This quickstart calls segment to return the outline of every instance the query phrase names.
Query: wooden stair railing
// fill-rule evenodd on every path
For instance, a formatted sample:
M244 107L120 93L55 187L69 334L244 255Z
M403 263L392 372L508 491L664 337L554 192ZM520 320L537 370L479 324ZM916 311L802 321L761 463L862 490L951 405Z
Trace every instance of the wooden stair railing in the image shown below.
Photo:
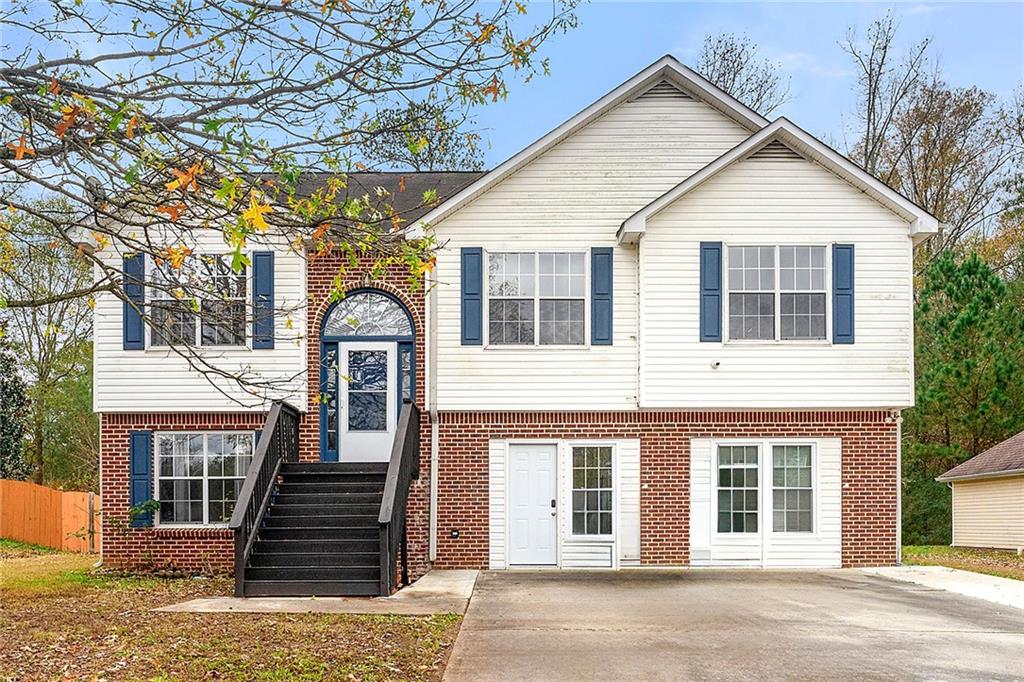
M298 462L300 412L285 401L274 401L260 435L254 455L233 512L229 525L234 535L234 547L235 596L244 597L244 582L245 570L259 529L271 499L276 482L283 462Z
M420 439L420 411L412 401L406 399L402 407L394 440L379 514L381 571L380 578L380 596L389 596L397 585L399 561L401 562L401 580L403 585L409 585L406 515L408 497L412 481L419 477Z

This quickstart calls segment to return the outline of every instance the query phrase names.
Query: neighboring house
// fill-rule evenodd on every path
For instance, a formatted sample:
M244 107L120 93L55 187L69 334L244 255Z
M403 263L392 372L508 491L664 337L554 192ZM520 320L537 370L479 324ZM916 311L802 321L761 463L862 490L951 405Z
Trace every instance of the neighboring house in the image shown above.
M477 568L687 566L826 567L895 564L899 555L899 411L913 404L912 252L938 226L935 218L784 118L768 121L672 58L664 57L487 174L405 174L411 182L438 188L442 202L421 217L415 230L432 229L442 247L427 287L411 287L400 269L372 282L353 274L341 303L326 299L341 256L307 260L284 246L255 254L248 303L272 297L279 309L306 295L309 307L289 323L257 306L252 328L240 329L231 348L210 349L211 362L296 379L291 391L277 392L299 410L295 449L306 466L290 465L251 546L242 541L244 593L372 592L364 580L382 565L373 563L383 471L407 397L421 410L421 458L407 498L408 553L414 577L429 566ZM104 561L129 565L170 562L184 569L229 568L236 562L228 519L269 404L245 411L147 335L135 312L110 295L97 303L95 408L101 415L103 493L108 525L130 506L156 495L161 506L151 526L104 534ZM397 190L398 174L369 179ZM257 498L271 484L255 481ZM221 466L228 451L235 467Z
M948 483L952 493L952 546L1013 549L1019 552L1024 548L1024 431L994 446L939 476L936 480Z

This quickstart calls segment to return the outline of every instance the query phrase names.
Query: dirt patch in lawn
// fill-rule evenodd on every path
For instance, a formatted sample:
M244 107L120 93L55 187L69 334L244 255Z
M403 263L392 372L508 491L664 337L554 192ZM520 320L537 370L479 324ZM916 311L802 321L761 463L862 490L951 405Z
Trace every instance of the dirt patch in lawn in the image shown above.
M0 680L89 679L124 680L439 680L462 618L455 615L421 617L314 614L289 615L154 613L152 609L192 598L231 594L231 581L225 578L191 579L117 578L93 574L90 568L96 557L51 553L0 559Z
M1015 552L1006 550L980 549L943 546L905 546L903 552L903 563L914 565L936 565L988 574L1003 577L1024 580L1024 556L1018 556Z

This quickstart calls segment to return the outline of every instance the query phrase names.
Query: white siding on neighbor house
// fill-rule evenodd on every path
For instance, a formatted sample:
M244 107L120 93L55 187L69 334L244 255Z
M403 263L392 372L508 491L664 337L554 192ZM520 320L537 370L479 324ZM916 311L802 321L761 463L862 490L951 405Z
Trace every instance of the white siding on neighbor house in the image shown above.
M913 405L912 244L905 221L820 166L802 159L747 159L734 164L649 220L640 245L640 406L644 408L810 408L903 407ZM699 342L699 262L701 241L723 242L723 252L730 246L825 245L829 267L833 242L855 244L855 343L841 346L819 341L750 342L728 340L727 256L723 253L723 342ZM827 329L831 337L831 268L825 274L829 289Z
M144 350L123 350L122 301L111 294L101 294L97 299L94 314L94 410L99 412L233 412L267 408L263 397L247 393L232 379L203 374L192 366L198 362L180 356L176 351L165 348L148 348ZM274 273L275 308L292 313L279 315L275 321L275 349L251 349L251 321L247 321L247 346L243 348L215 348L199 349L202 358L218 371L273 382L273 390L268 393L271 398L284 397L301 410L306 410L305 258L281 243L275 248ZM218 231L191 231L189 246L197 253L224 253L228 251ZM97 255L118 261L119 270L121 253L109 247ZM249 244L252 251L272 250L268 245ZM248 268L247 290L250 306L252 269ZM286 317L291 317L291 329L286 326Z
M755 567L773 568L836 567L841 566L841 456L842 448L841 439L834 438L800 439L756 439L734 440L692 439L690 471L690 549L692 566ZM760 445L760 503L759 532L746 534L721 534L717 532L717 487L715 471L715 456L719 445ZM813 533L777 533L772 531L772 445L811 443L815 448L812 462L813 493Z
M460 247L480 247L491 251L584 250L598 246L615 246L615 233L625 218L745 138L750 133L708 105L683 97L645 97L619 105L560 143L434 227L439 242L445 245L437 260L437 409L451 410L631 409L637 405L637 289L636 250L617 246L614 251L614 344L570 349L462 346L460 332Z
M562 568L615 568L640 565L640 441L636 439L617 440L510 441L512 443L552 443L557 445L558 535L557 565ZM607 538L574 538L571 532L571 513L572 499L571 468L572 446L610 445L613 449L613 500L614 510L612 535ZM508 452L510 440L489 440L489 569L508 569L508 510L510 506L508 480Z
M1024 475L1010 477L954 482L952 494L953 506L953 546L1013 549L1024 547Z

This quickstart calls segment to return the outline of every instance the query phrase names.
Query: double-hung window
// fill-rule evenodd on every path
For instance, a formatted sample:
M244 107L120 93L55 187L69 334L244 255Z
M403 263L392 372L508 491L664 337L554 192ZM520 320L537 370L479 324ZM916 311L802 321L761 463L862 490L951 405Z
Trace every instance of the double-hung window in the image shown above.
M728 250L729 324L729 338L735 340L826 340L826 247L819 246L730 246Z
M773 532L813 532L813 492L812 469L812 446L808 444L794 445L773 445Z
M717 532L722 533L758 533L759 486L759 445L724 445L717 448Z
M245 346L246 337L245 328L247 292L245 266L238 272L233 271L229 255L204 255L199 257L203 287L203 298L201 302L201 345Z
M488 343L492 345L584 345L586 341L586 254L579 252L499 252L488 254Z
M244 346L246 342L247 269L236 272L230 266L230 255L200 255L179 268L174 268L167 262L155 263L151 280L150 309L151 326L150 345L154 347L175 345L232 346Z
M183 524L223 524L229 521L254 453L255 435L252 431L235 433L156 433L157 499L159 503L159 525Z
M611 535L613 514L613 485L612 448L608 446L572 447L572 535Z

